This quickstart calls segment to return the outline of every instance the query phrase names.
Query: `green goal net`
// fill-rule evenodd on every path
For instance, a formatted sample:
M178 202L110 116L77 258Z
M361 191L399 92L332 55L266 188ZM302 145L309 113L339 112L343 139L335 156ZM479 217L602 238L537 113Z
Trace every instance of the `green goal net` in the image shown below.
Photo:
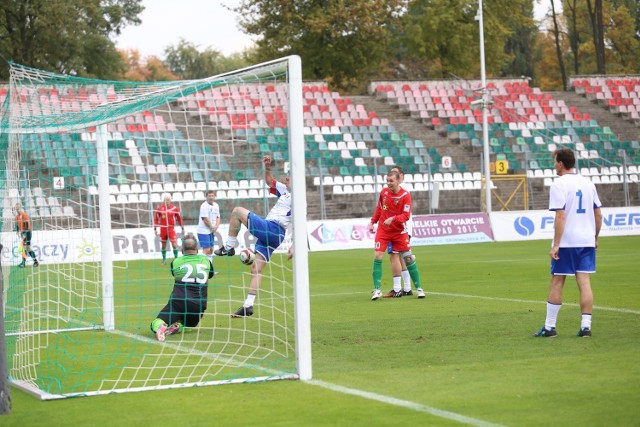
M201 80L143 83L92 80L51 73L11 64L10 84L0 91L3 98L0 135L0 197L2 201L2 228L5 319L9 380L43 399L201 385L311 377L308 286L305 219L306 213L300 58L289 57ZM274 157L274 173L278 179L287 171L291 174L293 205L292 239L281 245L265 268L253 317L229 317L245 300L252 271L235 257L213 257L216 274L208 283L208 306L198 326L175 333L159 343L149 326L168 300L174 285L169 266L174 257L173 247L163 247L153 228L154 214L167 195L179 209L187 233L196 233L199 211L209 189L215 191L223 222L215 238L216 247L227 239L229 217L234 206L242 206L264 217L275 201L264 184L263 155ZM18 206L28 215L33 234L29 243L16 230L20 222ZM240 247L252 247L256 240L243 226L239 236ZM297 241L295 258L287 260L286 249ZM181 255L182 232L178 225L177 251ZM167 264L161 262L165 251Z

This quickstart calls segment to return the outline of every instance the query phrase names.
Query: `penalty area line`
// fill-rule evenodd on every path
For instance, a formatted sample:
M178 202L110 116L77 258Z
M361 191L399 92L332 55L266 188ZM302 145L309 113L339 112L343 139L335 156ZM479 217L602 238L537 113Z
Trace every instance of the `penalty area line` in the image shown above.
M304 382L321 387L329 390L359 397L409 409L419 412L426 413L438 417L477 427L502 427L501 425L492 423L482 420L466 416L452 412L431 407L413 402L379 394L351 388L318 380L310 380Z
M425 291L426 295L453 297L475 299L495 301L499 301L530 304L546 304L546 300L530 300L510 298L488 296L441 292ZM627 308L610 307L594 305L594 310L598 310L622 313L637 315L640 315L640 310L626 309ZM320 297L332 297L350 295L361 295L365 293L361 291L356 291L352 292L340 292L317 294L312 294L309 296L313 298ZM563 302L561 305L575 307L579 307L579 303L573 303Z
M546 304L546 301L542 300L535 301L519 299L496 297L473 295L452 293L436 292L425 292L428 294L439 296L446 296L478 299L499 301L532 304ZM598 306L594 305L593 310L599 310L640 315L640 311L636 310L622 308ZM579 307L579 303L569 303L563 302L562 305L577 307Z

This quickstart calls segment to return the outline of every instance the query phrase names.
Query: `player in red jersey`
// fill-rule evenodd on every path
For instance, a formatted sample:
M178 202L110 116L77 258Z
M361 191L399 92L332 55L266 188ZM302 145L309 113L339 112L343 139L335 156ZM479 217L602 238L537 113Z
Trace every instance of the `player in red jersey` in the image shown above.
M381 191L376 209L368 230L373 233L375 224L379 223L375 236L375 245L373 269L373 278L374 288L371 299L375 301L383 296L380 289L382 276L382 260L391 242L393 250L399 252L404 260L412 280L417 288L421 287L419 273L415 258L411 251L407 226L407 222L411 216L412 202L410 193L404 189L400 187L400 176L398 172L393 170L387 174L387 187ZM394 288L384 297L401 297L403 294L399 277L394 282Z
M183 222L178 207L172 204L171 197L169 194L165 194L164 199L164 204L158 207L154 219L154 231L156 235L159 235L162 242L162 247L161 251L162 257L162 265L166 264L166 245L168 239L171 242L174 258L178 258L177 237L175 231L176 219L182 229L183 236L185 232Z
M394 289L395 287L395 281L397 281L401 278L404 285L403 296L409 296L413 295L411 284L411 277L403 258L401 256L400 252L394 249L390 243L388 250L390 256L392 275L394 282ZM398 172L400 178L399 183L401 187L404 180L404 172L401 166L395 165L389 170ZM419 299L425 298L425 291L420 287L416 287L416 294ZM411 218L406 222L406 226L409 237L411 239L412 227L412 221ZM387 294L387 295L396 297L395 295L391 295Z

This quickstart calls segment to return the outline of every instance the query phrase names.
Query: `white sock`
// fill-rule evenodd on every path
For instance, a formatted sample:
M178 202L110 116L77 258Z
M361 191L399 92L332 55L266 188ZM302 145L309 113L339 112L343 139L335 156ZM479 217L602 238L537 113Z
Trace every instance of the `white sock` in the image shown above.
M237 237L235 237L229 236L225 245L225 248L229 249L234 248L237 246Z
M554 304L547 301L547 314L545 322L545 328L549 330L556 327L557 317L562 304Z
M593 314L587 313L583 313L582 316L581 325L581 329L583 329L587 328L591 329L592 315Z
M251 307L255 304L254 303L256 297L256 294L248 294L243 306L246 307Z
M401 276L394 276L393 279L393 287L395 292L399 292L402 289L401 284Z
M407 269L403 269L401 273L404 286L404 291L411 291L412 287L411 286L411 280L410 275Z

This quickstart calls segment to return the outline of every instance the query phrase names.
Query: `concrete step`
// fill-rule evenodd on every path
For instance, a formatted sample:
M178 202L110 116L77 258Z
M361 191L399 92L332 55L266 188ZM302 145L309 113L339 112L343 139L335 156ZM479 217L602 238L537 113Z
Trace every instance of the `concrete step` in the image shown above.
M464 145L451 140L434 129L414 118L410 116L408 112L402 110L396 105L392 105L385 101L371 96L360 96L356 97L351 97L354 103L362 104L367 111L375 112L379 118L387 118L391 124L395 127L398 133L407 135L414 140L421 140L427 148L434 147L441 156L451 156L453 164L461 163L465 164L467 169L471 171L480 171L480 166L477 154L474 153L470 146Z
M601 127L608 126L620 141L626 141L637 140L640 134L640 129L634 124L626 120L622 117L614 114L599 104L592 102L584 96L578 94L570 91L566 92L550 92L556 100L563 100L567 106L574 106L582 113L589 113L592 119L597 121Z

